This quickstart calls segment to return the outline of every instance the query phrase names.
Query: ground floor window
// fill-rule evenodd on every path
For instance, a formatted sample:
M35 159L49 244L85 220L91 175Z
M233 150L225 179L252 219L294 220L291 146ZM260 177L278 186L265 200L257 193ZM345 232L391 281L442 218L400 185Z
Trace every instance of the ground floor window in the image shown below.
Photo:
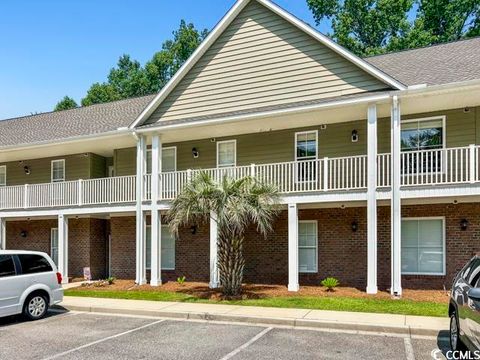
M161 225L161 270L175 270L175 236L170 231L168 225ZM151 226L147 226L146 233L146 268L149 269L151 268Z
M51 250L50 254L52 259L57 266L58 266L58 228L52 228L51 231Z
M445 229L444 218L406 218L402 219L401 236L401 250L402 274L431 275L445 275Z
M304 273L313 273L318 271L318 263L317 259L318 255L318 240L317 221L299 221L298 235L299 247L299 272Z

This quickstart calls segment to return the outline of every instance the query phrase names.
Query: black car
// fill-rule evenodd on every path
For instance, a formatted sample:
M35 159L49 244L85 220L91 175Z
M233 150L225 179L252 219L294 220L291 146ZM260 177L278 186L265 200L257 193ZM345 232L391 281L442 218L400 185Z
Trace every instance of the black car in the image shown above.
M453 284L449 308L450 324L450 344L453 351L462 350L463 345L473 351L480 350L480 257L476 256L467 263L467 264L458 274L455 279Z

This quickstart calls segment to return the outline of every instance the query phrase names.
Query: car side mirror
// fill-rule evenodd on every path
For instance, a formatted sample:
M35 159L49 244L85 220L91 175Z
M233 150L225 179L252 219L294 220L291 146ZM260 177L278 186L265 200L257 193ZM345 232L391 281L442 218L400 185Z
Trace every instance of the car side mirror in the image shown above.
M468 291L467 296L472 300L476 301L480 301L480 288L473 288Z

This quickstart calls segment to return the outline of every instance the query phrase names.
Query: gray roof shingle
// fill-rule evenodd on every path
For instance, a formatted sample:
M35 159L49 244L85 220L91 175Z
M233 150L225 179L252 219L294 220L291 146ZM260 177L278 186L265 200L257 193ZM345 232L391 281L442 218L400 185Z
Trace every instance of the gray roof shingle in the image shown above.
M15 145L21 146L22 145L46 142L54 140L59 141L75 137L92 135L114 131L120 128L129 126L138 116L156 95L146 96L100 104L69 110L45 113L0 121L0 148Z
M480 79L480 37L463 40L421 48L403 51L370 57L364 59L384 72L406 85L426 84L431 85L439 85L443 84L469 80Z

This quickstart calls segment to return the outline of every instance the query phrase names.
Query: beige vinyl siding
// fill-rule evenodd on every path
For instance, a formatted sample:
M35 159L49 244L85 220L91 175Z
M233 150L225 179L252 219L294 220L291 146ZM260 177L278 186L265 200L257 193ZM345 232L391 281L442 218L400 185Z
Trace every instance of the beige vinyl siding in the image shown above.
M177 170L212 168L216 168L216 142L237 139L237 166L245 165L295 161L295 132L318 130L318 157L337 157L363 155L367 153L367 138L366 119L327 125L327 129L320 129L321 126L250 134L213 139L207 139L165 144L164 147L177 146ZM479 136L480 127L479 108L471 108L470 113L464 113L462 108L438 112L409 115L401 118L410 119L446 115L446 139L447 147L454 147L467 146L474 143ZM135 175L136 152L135 148L115 150L115 162L118 175ZM390 118L381 118L378 124L378 153L385 153L390 152ZM358 130L359 141L355 143L350 142L352 130ZM192 148L196 148L200 153L199 158L194 159L192 155ZM475 142L480 145L480 141Z
M46 183L51 182L51 161L56 160L65 159L65 181L84 179L89 179L91 171L91 159L93 154L88 154L88 157L83 154L79 154L75 155L62 156L29 160L19 161L4 163L0 163L0 165L6 165L7 169L7 186L16 185ZM30 175L25 175L24 166L28 166L30 169Z
M102 178L107 176L107 165L106 158L96 154L91 154L90 169L90 178Z
M266 106L282 105L301 101L314 100L378 90L387 89L386 85L326 47L310 36L253 0L223 33L151 116L147 123L191 118L202 116L213 116L236 111L249 110Z

